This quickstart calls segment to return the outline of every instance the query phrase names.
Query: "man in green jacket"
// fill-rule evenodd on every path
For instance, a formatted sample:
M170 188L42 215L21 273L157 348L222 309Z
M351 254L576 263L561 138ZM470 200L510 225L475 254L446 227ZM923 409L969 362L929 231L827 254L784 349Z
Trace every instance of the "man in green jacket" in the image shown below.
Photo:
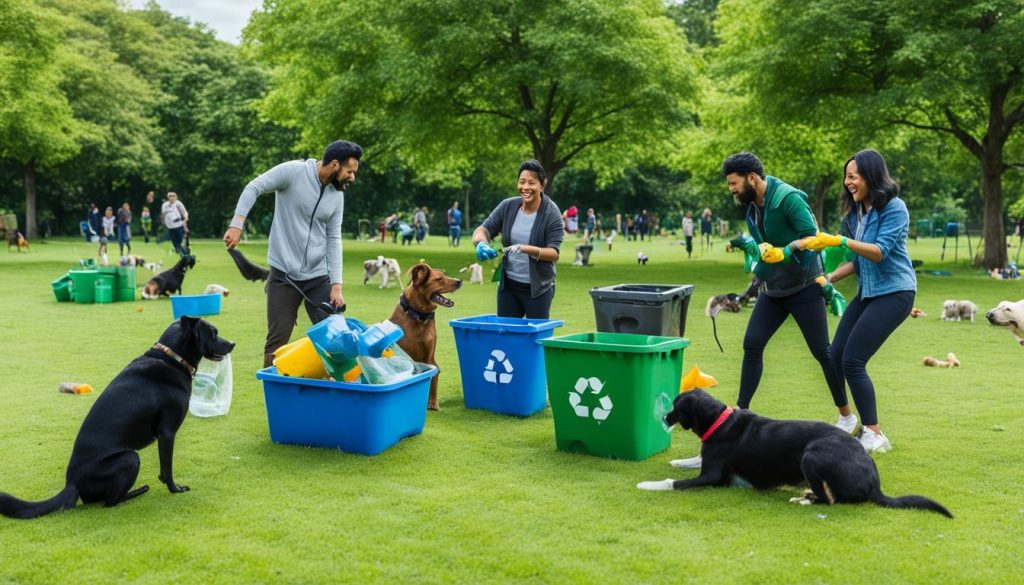
M763 372L763 352L770 339L791 314L794 318L813 356L820 364L826 381L839 411L838 427L851 433L856 429L857 421L848 404L842 382L831 367L829 332L822 285L815 280L824 274L820 253L799 249L795 243L799 239L817 235L818 228L809 207L805 193L772 176L766 176L761 161L752 153L742 152L729 156L723 164L723 174L734 200L745 207L748 230L762 252L760 261L754 264L753 272L763 283L747 327L743 343L744 353L737 406L746 409L758 387ZM700 467L700 457L674 461L676 467Z

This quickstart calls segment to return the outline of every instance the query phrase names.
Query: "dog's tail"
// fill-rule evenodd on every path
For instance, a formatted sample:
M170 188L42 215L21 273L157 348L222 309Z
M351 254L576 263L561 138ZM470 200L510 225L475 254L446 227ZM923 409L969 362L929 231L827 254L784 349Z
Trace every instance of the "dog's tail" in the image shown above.
M874 503L883 507L892 508L906 508L927 510L936 512L952 519L953 515L943 506L937 502L923 496L915 495L911 495L899 497L891 497L884 495L880 491L871 498Z
M69 484L59 493L50 499L34 502L24 501L5 493L0 492L0 514L11 518L22 519L31 519L55 512L73 508L77 503L79 495L77 489L74 485Z
M236 249L228 249L228 253L230 254L243 277L248 280L253 281L259 280L264 281L268 280L270 274L269 270L248 260L241 252Z

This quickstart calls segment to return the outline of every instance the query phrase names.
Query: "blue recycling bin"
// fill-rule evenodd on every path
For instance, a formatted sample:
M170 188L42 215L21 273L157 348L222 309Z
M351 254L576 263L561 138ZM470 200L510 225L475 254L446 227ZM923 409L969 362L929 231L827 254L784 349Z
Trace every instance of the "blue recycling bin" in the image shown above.
M547 403L547 391L543 348L538 344L538 340L552 337L555 328L564 325L562 320L512 318L483 315L449 321L454 333L462 379L465 407L472 409L483 409L502 414L525 417L544 409Z

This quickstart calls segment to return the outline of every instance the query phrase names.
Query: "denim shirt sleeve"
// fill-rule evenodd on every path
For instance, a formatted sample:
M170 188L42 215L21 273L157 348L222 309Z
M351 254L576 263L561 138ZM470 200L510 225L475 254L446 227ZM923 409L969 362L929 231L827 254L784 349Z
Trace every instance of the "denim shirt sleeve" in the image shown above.
M881 252L881 261L885 260L897 243L905 241L907 237L909 225L909 214L904 202L898 198L892 198L877 219L878 223L876 237L873 243L879 247Z

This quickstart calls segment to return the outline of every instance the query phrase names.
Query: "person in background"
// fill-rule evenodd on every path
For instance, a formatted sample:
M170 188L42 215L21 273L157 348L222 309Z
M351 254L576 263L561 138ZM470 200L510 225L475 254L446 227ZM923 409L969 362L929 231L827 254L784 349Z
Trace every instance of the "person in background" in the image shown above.
M557 206L543 191L546 177L545 170L537 160L529 160L520 165L518 184L519 196L502 200L482 225L475 230L472 237L477 259L482 262L497 257L497 253L488 245L500 232L504 248L497 298L497 315L503 317L548 319L555 292L555 263L559 261L560 246L564 239L564 219Z
M131 254L131 236L130 225L132 217L129 202L124 202L120 209L116 213L117 230L117 234L119 246L119 255L124 257L125 253L124 249L127 245L128 254Z
M591 237L593 237L597 228L597 221L594 209L590 207L587 211L587 216L585 221L584 234L583 241L584 239L584 244L589 244Z
M94 242L98 241L102 233L102 225L101 214L96 203L93 202L89 204L89 209L87 213L88 234L89 240Z
M143 231L145 243L149 243L150 232L152 228L152 218L149 206L143 206L140 217L140 223Z
M709 208L705 208L702 213L700 220L701 253L703 254L705 245L710 252L713 244L712 237L712 212Z
M414 214L413 226L416 231L416 238L417 244L422 244L429 228L427 218L425 207L420 207Z
M687 210L682 220L682 227L688 259L692 257L693 246L694 226L692 211Z
M639 213L635 215L634 222L634 227L633 240L636 240L637 235L639 235L641 241L643 241L648 229L648 214L646 209L644 209Z
M447 221L449 232L449 246L458 247L460 242L462 213L459 209L459 201L454 201L451 208L447 212Z
M168 232L170 239L175 250L179 255L186 255L187 252L182 244L187 233L188 235L188 221L189 217L184 205L179 201L176 192L168 192L166 201L162 204L161 211L161 222Z
M101 220L102 224L100 235L100 243L99 250L100 264L105 266L109 264L108 253L108 243L111 238L115 237L116 229L116 218L112 207L108 206L105 211L104 215Z

